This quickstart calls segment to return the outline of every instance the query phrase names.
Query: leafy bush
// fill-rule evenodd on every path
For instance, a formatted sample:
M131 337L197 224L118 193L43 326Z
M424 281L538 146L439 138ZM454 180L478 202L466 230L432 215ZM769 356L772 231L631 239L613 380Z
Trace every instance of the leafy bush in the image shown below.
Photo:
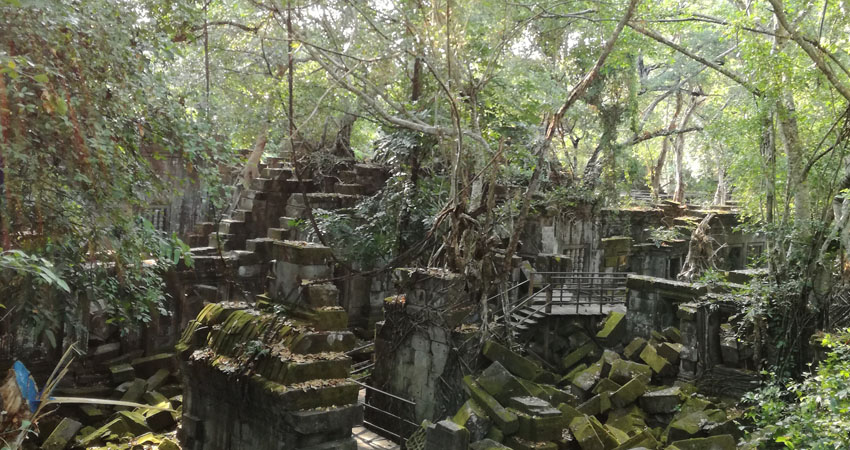
M763 388L747 395L744 399L753 405L745 414L755 423L756 429L750 436L750 441L761 448L818 449L850 449L850 328L837 335L825 335L822 340L822 345L830 349L827 358L820 363L814 374L807 374L801 382L780 382L775 378Z

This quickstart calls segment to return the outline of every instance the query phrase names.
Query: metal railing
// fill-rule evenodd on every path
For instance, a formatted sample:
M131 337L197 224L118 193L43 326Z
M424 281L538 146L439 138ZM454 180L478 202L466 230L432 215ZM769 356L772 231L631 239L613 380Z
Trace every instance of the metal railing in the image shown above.
M624 304L626 299L626 290L625 285L629 273L609 272L536 272L535 276L542 275L543 279L542 285L536 286L532 278L509 288L514 290L522 285L527 285L527 294L521 297L507 309L505 316L496 316L496 320L506 320L513 326L521 325L537 314L542 313L551 314L553 306L575 306L575 311L578 315L582 307L591 306L599 306L599 314L603 313L604 305L619 304ZM513 315L525 308L527 314L515 321L511 321ZM500 293L490 298L495 298L504 293Z
M419 428L418 424L409 419L415 417L415 402L379 389L357 380L349 378L350 381L355 383L365 390L366 395L362 405L366 410L374 412L376 416L364 414L363 426L402 445L410 435ZM380 417L387 420L375 420ZM394 431L388 428L395 428Z

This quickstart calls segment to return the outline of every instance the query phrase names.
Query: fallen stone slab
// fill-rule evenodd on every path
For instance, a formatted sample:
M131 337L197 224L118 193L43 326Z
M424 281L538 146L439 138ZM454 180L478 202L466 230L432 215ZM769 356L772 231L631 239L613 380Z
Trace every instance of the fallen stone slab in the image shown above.
M515 433L518 429L519 425L517 416L502 406L494 397L489 394L469 375L464 378L464 386L472 399L485 410L488 416L496 425L501 430L505 433L510 434Z
M652 374L651 366L621 359L613 363L609 372L609 378L620 385L627 383L634 378L640 378L646 385L650 382Z
M568 354L562 360L562 367L569 372L575 365L579 363L592 353L596 347L594 343L588 342L579 347Z
M737 448L735 439L730 435L720 435L703 438L696 438L672 442L672 444L665 450L734 450Z
M449 420L442 420L442 421L432 424L426 428L425 445L424 450L467 450L469 442L469 432L463 427Z
M516 412L520 425L516 435L517 436L527 441L536 442L554 441L560 438L563 430L567 426L565 417L559 410L552 408L557 413L553 415L539 416L530 415L520 412Z
M624 385L618 390L611 395L611 403L618 408L624 407L632 403L642 396L646 391L647 385L641 378L636 377Z
M667 442L673 442L688 439L694 437L701 437L700 432L705 428L726 421L726 414L721 410L714 409L692 412L685 414L678 414L666 429Z
M630 434L646 428L646 414L638 407L633 405L625 408L618 408L609 412L607 420L605 424L610 427L613 427L624 431Z
M641 337L636 337L624 348L623 355L626 359L633 361L639 361L639 356L643 349L647 344L647 340Z
M657 353L662 357L666 359L671 364L675 366L679 362L680 354L683 348L683 345L679 343L671 343L667 342L663 343L656 348Z
M600 357L598 362L601 366L601 371L600 373L601 377L608 377L613 363L621 359L619 354L609 349L605 349Z
M508 447L514 450L557 450L557 445L553 442L539 442L529 441L516 436L511 436L507 443Z
M647 413L652 414L668 414L674 412L681 402L681 390L678 386L671 387L647 392L639 398L640 407Z
M471 443L469 447L472 450L496 450L509 449L511 448L502 444L491 439L484 439L479 441Z
M109 369L112 381L115 384L120 384L125 382L130 381L136 378L136 374L134 369L132 365L128 364L119 364L108 367Z
M601 378L602 368L602 364L597 362L576 374L572 381L571 387L573 388L573 393L580 398L586 398L596 384Z
M576 409L583 414L593 416L605 413L610 409L612 405L609 393L607 392L603 392L592 397L581 405Z
M174 353L162 353L134 359L130 363L139 377L147 378L153 376L159 369L165 369L174 372L177 365L175 355Z
M117 417L123 421L127 427L128 432L136 436L152 431L148 425L144 417L141 413L133 411L120 411Z
M525 385L521 382L498 362L493 362L489 367L482 372L477 381L480 386L502 404L507 404L511 397L536 396L527 389Z
M491 361L499 363L516 376L529 380L535 380L540 376L543 371L542 367L535 362L528 359L493 341L487 341L484 345L482 351L483 355Z
M137 403L141 401L145 391L146 381L140 378L137 378L129 383L126 391L119 400L127 402L133 402ZM127 406L116 406L115 409L119 411L129 409Z
M674 343L682 343L682 336L680 331L677 327L670 326L662 330L662 333L669 342Z
M601 330L597 333L596 338L602 342L605 346L614 347L621 343L625 336L626 330L626 316L624 312L612 311L605 317Z
M659 444L654 435L648 430L643 430L643 431L621 442L621 444L612 450L647 450L659 448Z
M553 407L549 402L535 397L513 397L508 400L507 406L525 414L533 416L557 416L561 415L561 412Z
M570 424L569 428L582 450L607 450L612 449L619 445L617 441L601 423L594 416L583 416L574 419Z
M552 405L558 405L563 403L575 406L579 404L579 400L574 394L547 384L541 384L540 386L545 393L546 400Z
M485 438L491 426L491 421L484 409L473 400L471 399L464 403L452 419L452 421L468 430L471 441L478 441Z
M60 422L43 443L41 447L42 450L61 450L65 449L73 438L81 428L83 424L65 416Z
M155 391L165 384L165 383L172 373L167 369L163 368L158 370L146 380L146 390L151 391Z
M602 378L593 389L593 394L598 394L604 392L614 392L619 389L620 389L621 385L614 381L609 378Z
M567 374L562 377L558 383L558 386L562 387L571 385L576 375L589 367L586 364L582 363L570 370Z
M656 349L651 345L646 345L640 355L640 359L652 368L653 372L662 376L670 374L673 370L673 368L669 361L657 353Z

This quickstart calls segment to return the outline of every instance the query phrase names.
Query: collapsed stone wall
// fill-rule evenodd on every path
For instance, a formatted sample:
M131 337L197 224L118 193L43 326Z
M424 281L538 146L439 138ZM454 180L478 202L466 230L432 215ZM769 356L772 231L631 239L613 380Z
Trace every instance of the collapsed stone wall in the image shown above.
M385 299L385 320L378 324L375 337L375 367L372 373L372 386L416 403L412 411L400 410L401 406L378 395L366 399L369 403L388 410L408 414L404 417L416 423L442 416L457 408L463 402L462 377L476 366L479 339L476 326L461 326L475 307L466 294L463 276L438 270L397 269L394 273L397 285L403 294ZM380 414L374 414L369 420L382 421ZM395 429L397 424L383 420L390 429Z

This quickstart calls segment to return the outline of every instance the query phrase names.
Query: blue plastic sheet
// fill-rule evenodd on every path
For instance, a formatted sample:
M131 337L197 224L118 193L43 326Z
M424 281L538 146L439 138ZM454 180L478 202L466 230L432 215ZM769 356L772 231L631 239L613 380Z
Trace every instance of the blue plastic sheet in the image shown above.
M20 361L16 361L13 366L17 384L23 397L29 406L31 412L35 412L40 402L40 396L35 381L27 368Z

